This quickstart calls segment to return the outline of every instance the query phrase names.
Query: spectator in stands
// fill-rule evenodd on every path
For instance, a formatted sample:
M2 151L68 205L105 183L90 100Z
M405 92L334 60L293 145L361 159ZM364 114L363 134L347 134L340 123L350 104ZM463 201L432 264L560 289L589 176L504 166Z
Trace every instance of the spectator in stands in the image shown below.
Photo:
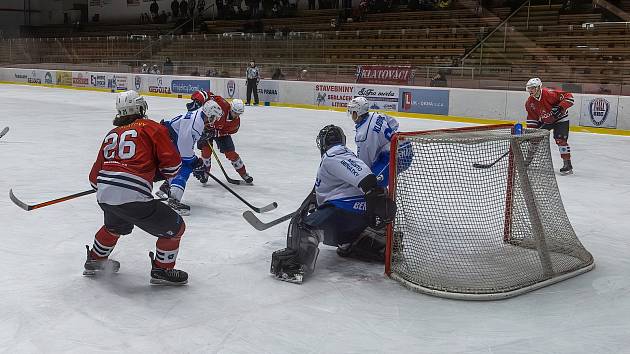
M196 0L189 0L189 1L188 5L190 14L190 18L192 18L194 17L194 13L196 9Z
M188 2L185 0L181 0L180 5L180 13L182 17L186 17L188 12Z
M205 0L199 0L198 5L198 15L200 19L203 19L205 7L206 7L206 3Z
M150 74L160 75L161 73L159 69L158 65L154 64L149 71L149 75Z
M153 22L157 22L158 21L159 7L156 0L153 0L152 4L150 6L150 12L152 16Z
M179 16L179 4L177 0L173 0L171 3L171 8L172 14L174 19L177 19Z
M149 69L147 64L145 63L143 63L141 69L141 73L145 74L149 73Z
M439 70L437 74L433 77L430 83L431 88L432 87L448 87L447 79L446 76L446 72L443 70Z
M170 58L171 57L167 57L165 62L163 65L163 71L165 75L172 75L173 73L173 63Z
M157 23L163 24L167 22L168 17L167 13L163 10L162 11L158 17Z
M285 76L282 72L280 68L276 68L273 73L272 75L272 79L275 80L284 80L285 78Z
M217 77L219 74L217 70L213 68L208 68L208 69L205 75L207 77Z

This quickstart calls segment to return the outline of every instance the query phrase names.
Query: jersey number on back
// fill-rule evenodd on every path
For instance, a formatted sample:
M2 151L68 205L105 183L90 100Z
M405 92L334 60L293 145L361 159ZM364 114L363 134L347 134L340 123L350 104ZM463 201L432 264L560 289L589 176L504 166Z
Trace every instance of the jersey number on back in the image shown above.
M105 141L107 145L103 148L104 158L108 160L114 159L117 153L120 159L130 159L135 155L136 149L136 144L132 139L137 137L137 130L126 130L119 135L115 131L106 136Z

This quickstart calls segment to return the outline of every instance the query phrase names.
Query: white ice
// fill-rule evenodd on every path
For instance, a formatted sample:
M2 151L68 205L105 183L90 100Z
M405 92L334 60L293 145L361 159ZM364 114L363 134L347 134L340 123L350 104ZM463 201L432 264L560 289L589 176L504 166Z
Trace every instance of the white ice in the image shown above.
M112 277L94 279L81 276L86 244L91 244L96 230L102 225L102 213L92 195L26 213L12 204L7 195L10 188L25 201L37 202L88 189L87 175L114 114L114 94L8 85L0 85L0 128L8 124L12 129L0 142L0 190L4 195L0 200L0 352L13 353L383 353L630 353L630 138L572 132L570 139L575 175L558 178L565 206L580 240L595 257L596 268L589 273L513 299L491 302L469 302L449 300L414 293L383 275L383 266L339 258L333 248L322 246L315 274L301 286L277 281L268 274L271 252L284 246L287 223L258 233L240 215L247 208L217 184L210 183L204 188L192 177L183 199L193 207L180 248L177 267L190 273L190 284L182 288L150 287L148 251L154 248L155 238L139 230L121 238L112 257L122 262L120 273ZM321 127L330 123L341 125L350 136L353 125L344 113L271 107L247 107L240 132L234 137L238 149L256 185L232 187L257 206L278 201L278 210L258 216L267 221L293 211L311 188L319 159L314 138ZM184 100L148 97L150 116L157 121L184 111ZM400 118L403 131L459 126L464 124ZM552 150L556 169L560 163L555 145ZM236 172L223 160L234 178Z

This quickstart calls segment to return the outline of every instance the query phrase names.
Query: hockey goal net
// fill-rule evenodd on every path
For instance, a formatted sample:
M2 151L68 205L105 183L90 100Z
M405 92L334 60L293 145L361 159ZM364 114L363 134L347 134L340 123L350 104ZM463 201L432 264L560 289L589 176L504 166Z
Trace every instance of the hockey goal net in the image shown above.
M587 272L594 267L593 257L580 243L565 212L557 184L551 158L548 130L523 129L523 135L512 135L511 126L503 124L431 131L398 133L392 140L392 165L389 188L399 207L394 223L387 228L386 274L419 292L450 298L487 300L511 297Z

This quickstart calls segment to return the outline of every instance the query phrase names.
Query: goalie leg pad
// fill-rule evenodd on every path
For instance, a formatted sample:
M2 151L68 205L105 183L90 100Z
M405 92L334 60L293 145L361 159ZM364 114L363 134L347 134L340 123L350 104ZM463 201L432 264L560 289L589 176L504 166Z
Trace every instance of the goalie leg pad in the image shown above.
M349 244L341 245L337 250L337 255L344 257L355 258L361 260L371 262L384 262L386 242L385 229L375 229L368 226L358 237L355 241Z

